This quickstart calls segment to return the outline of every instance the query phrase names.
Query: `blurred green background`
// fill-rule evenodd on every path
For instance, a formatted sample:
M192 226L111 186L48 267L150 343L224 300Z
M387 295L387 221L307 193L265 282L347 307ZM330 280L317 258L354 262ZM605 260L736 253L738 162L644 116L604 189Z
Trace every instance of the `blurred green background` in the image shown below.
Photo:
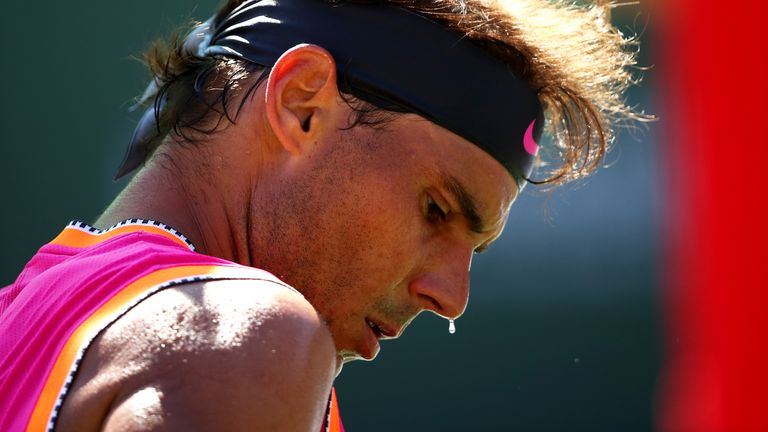
M660 201L653 128L634 137L623 133L608 160L611 166L582 183L547 195L530 186L514 206L507 229L497 245L474 259L470 307L457 323L457 334L448 335L447 322L431 315L420 317L401 340L386 342L376 362L347 364L337 383L344 422L349 431L646 431L651 429L655 388L662 361L658 296L659 215ZM39 246L53 238L71 218L92 221L126 182L110 181L140 114L127 112L135 96L140 94L150 77L135 58L150 41L192 18L205 20L217 5L215 1L184 2L180 0L116 2L79 0L38 4L33 13L28 4L11 2L2 6L4 24L0 29L5 48L0 75L3 90L0 98L2 217L7 232L0 246L0 286L10 283ZM653 65L653 18L635 5L614 11L614 20L624 32L642 32L641 65ZM657 113L652 97L655 77L651 69L643 86L629 94L630 102Z

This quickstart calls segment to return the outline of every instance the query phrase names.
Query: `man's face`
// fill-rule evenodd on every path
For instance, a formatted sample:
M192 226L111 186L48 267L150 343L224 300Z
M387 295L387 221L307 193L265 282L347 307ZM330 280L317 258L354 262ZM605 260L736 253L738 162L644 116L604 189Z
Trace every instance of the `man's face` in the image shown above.
M476 249L483 248L500 234L517 191L513 179L497 161L469 142L415 115L401 115L382 128L356 127L327 134L271 183L263 185L268 197L256 203L272 213L266 221L254 220L264 235L253 242L255 263L278 276L299 290L327 321L339 353L346 360L356 358L373 359L379 350L378 339L399 336L410 321L421 311L430 310L446 317L458 317L467 306L470 260Z

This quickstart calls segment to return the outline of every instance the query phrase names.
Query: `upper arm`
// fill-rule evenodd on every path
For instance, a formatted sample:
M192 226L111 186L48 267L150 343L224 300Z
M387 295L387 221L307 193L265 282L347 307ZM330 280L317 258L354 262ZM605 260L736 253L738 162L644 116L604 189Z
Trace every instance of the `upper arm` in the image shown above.
M212 430L317 431L321 424L336 367L335 348L328 329L309 303L298 294L271 282L255 281L218 281L185 285L158 293L138 305L105 332L101 341L103 354L109 361L100 366L104 373L122 368L124 376L118 379L102 423L103 430Z

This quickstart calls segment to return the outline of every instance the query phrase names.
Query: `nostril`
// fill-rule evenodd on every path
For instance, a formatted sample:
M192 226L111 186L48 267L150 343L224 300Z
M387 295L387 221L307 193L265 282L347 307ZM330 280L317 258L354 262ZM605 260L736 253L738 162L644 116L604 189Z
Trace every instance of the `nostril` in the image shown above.
M440 272L434 271L426 272L411 280L409 287L409 292L422 308L447 318L454 318L462 313L467 303L468 291L468 279L463 275L457 274L455 265L446 271Z
M426 309L428 309L438 313L442 313L441 312L443 308L441 304L434 298L428 295L423 294L419 294L419 297L425 305Z

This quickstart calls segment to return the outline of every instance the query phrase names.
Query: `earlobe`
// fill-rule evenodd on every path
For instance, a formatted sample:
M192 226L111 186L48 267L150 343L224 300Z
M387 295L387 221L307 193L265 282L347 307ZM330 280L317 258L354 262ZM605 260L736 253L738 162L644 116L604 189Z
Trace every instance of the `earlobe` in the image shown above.
M295 155L302 153L308 143L313 142L316 137L330 122L337 101L338 91L336 83L336 68L334 59L328 51L316 45L300 44L286 51L274 64L267 80L265 98L267 119L276 138L288 152Z

